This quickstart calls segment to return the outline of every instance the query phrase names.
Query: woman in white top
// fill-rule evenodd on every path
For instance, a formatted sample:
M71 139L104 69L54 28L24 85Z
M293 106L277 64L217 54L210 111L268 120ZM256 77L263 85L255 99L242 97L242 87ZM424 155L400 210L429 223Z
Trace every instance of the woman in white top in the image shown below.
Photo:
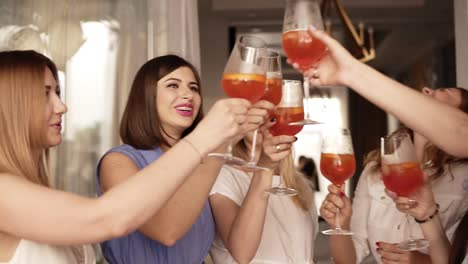
M234 136L257 128L267 115L266 110L256 111L248 101L240 99L230 99L218 101L209 113L201 122L197 123L192 119L174 118L175 125L194 125L194 129L187 136L154 162L144 169L139 171L130 179L97 198L84 197L51 188L48 180L47 163L47 149L61 143L61 120L67 108L60 98L60 90L56 66L52 61L40 54L33 51L0 51L0 219L0 262L13 264L38 263L58 264L63 263L95 263L91 248L77 245L98 242L125 235L143 224L161 208L184 181L199 165L206 154L224 146ZM185 87L180 89L169 89L170 97L174 105L184 98L183 92L190 89ZM175 107L167 107L168 112L176 111Z
M315 237L318 229L316 209L312 201L312 192L310 186L302 176L295 174L291 155L291 146L296 139L292 136L283 136L273 137L268 134L263 145L263 153L258 152L259 164L271 168L277 168L279 161L286 158L289 162L284 180L286 186L299 190L298 196L286 197L269 195L264 191L272 186L272 179L280 176L273 176L273 171L250 173L228 166L223 167L211 191L210 200L217 228L217 234L210 253L214 263L224 264L235 263L313 263L313 251ZM251 135L248 135L234 147L234 155L247 159L251 146ZM259 146L262 140L260 135L258 141Z
M352 207L349 199L343 195L341 191L333 186L328 187L330 192L321 207L320 212L322 216L330 225L334 225L334 219L336 207L340 207L343 213L341 221L345 227L350 227L355 233L354 237L334 236L330 238L331 253L337 263L358 263L370 252L379 263L431 263L430 257L417 251L401 251L394 244L403 241L408 227L404 218L404 214L398 210L390 197L386 195L384 186L380 176L380 160L379 151L374 151L369 155L367 164L359 180ZM444 152L433 145L419 133L412 133L416 152L420 161L424 166L424 171L428 177L428 183L434 194L435 201L439 204L440 220L441 226L450 241L458 224L468 208L468 197L464 185L468 180L468 159L458 159ZM446 88L433 91L428 88L423 88L423 93L428 95L443 103L459 108L466 112L468 101L468 92L458 88ZM412 222L411 227L414 237L423 237L423 229L416 222ZM417 219L424 221L426 216ZM433 242L431 248L437 246Z

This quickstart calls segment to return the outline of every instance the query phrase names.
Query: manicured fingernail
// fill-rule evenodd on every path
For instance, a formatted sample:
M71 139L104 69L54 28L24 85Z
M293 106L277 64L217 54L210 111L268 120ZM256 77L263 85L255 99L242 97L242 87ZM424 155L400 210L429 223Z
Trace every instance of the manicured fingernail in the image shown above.
M344 197L345 195L345 193L341 191L340 191L339 195L340 193L340 197Z
M295 142L299 139L295 136L294 137L295 138L294 142Z
M379 248L380 246L380 242L376 242L376 244Z
M276 118L272 118L271 117L270 122L274 123L272 122L276 122Z

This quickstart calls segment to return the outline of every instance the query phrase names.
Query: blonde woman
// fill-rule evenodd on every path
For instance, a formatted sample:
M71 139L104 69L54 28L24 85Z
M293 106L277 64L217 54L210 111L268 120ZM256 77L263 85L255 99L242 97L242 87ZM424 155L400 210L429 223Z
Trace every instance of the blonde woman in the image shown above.
M0 244L0 263L18 264L39 262L48 264L69 263L95 263L94 257L89 247L79 245L98 242L127 234L141 225L158 211L199 164L206 154L222 146L234 136L258 127L258 116L248 116L250 103L240 99L231 99L218 101L202 122L181 141L176 144L159 159L138 172L130 179L97 198L89 198L52 189L49 183L46 163L47 149L62 143L61 122L67 108L60 98L56 65L44 56L33 51L9 51L0 53Z
M295 174L291 156L291 144L296 140L294 136L281 136L273 137L267 134L263 144L263 153L257 152L257 157L260 165L273 169L277 169L279 161L285 159L289 160L284 177L284 182L287 187L295 188L299 192L297 196L289 197L271 196L264 192L272 185L273 175L273 171L250 173L228 166L223 167L211 192L210 200L216 224L217 234L210 253L214 263L224 264L235 263L313 263L313 244L318 229L316 210L312 201L312 191L309 185L301 175ZM242 158L247 158L252 142L252 136L249 134L235 146L234 154ZM260 135L256 142L261 145L262 138Z

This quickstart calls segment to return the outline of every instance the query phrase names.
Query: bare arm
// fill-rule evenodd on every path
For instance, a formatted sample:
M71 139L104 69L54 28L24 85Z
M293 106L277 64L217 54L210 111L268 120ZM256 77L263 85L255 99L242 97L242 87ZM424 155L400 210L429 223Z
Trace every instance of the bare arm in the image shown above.
M143 224L163 206L199 164L200 160L200 154L204 156L234 136L256 128L258 124L247 124L247 112L250 105L246 100L238 99L227 99L219 101L214 105L212 110L190 135L185 138L191 142L193 146L186 142L180 142L174 146L161 157L142 170L136 172L134 176L110 190L98 199L87 198L47 188L30 183L17 176L4 174L0 175L0 223L0 230L14 236L51 244L66 245L98 242L127 234Z
M168 246L172 246L179 239L189 231L193 224L199 216L207 200L209 192L223 163L221 159L213 159L207 158L204 163L198 166L177 190L174 194L161 209L139 228L140 231L149 237L162 243ZM116 153L110 153L104 159L101 166L101 182L105 191L109 190L127 179L136 173L138 169L134 163L127 157L122 154ZM156 178L161 175L155 175Z
M235 260L239 263L248 263L254 258L261 240L268 202L268 195L263 191L271 185L273 171L266 171L254 175L245 199L240 207L230 199L220 194L215 194L210 197L210 201L214 215L218 232L223 240L226 247Z
M353 58L338 42L321 31L317 30L311 30L311 34L325 43L329 49L329 55L324 58L317 67L319 78L312 78L311 82L315 85L343 85L351 88L371 102L400 119L404 124L425 137L448 153L460 157L468 157L468 115L462 111L437 101L395 81ZM438 125L434 125L432 120L437 120Z
M135 229L161 208L186 177L199 164L199 154L184 143L176 146L166 155L143 170L136 173L134 177L106 193L99 199L88 198L48 188L31 183L16 176L0 174L0 193L2 193L0 200L0 229L14 236L51 244L63 245L93 243L124 235ZM177 159L183 159L185 163L175 165ZM157 178L153 175L164 175Z

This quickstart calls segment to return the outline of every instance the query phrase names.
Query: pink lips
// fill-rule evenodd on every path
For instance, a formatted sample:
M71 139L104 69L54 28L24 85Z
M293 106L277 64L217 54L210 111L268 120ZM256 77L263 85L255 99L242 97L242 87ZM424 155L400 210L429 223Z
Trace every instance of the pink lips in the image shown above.
M193 116L193 104L187 103L183 104L180 104L175 107L178 114L182 116L187 117Z
M62 127L61 122L56 122L56 123L49 125L52 127L60 131L61 131Z

